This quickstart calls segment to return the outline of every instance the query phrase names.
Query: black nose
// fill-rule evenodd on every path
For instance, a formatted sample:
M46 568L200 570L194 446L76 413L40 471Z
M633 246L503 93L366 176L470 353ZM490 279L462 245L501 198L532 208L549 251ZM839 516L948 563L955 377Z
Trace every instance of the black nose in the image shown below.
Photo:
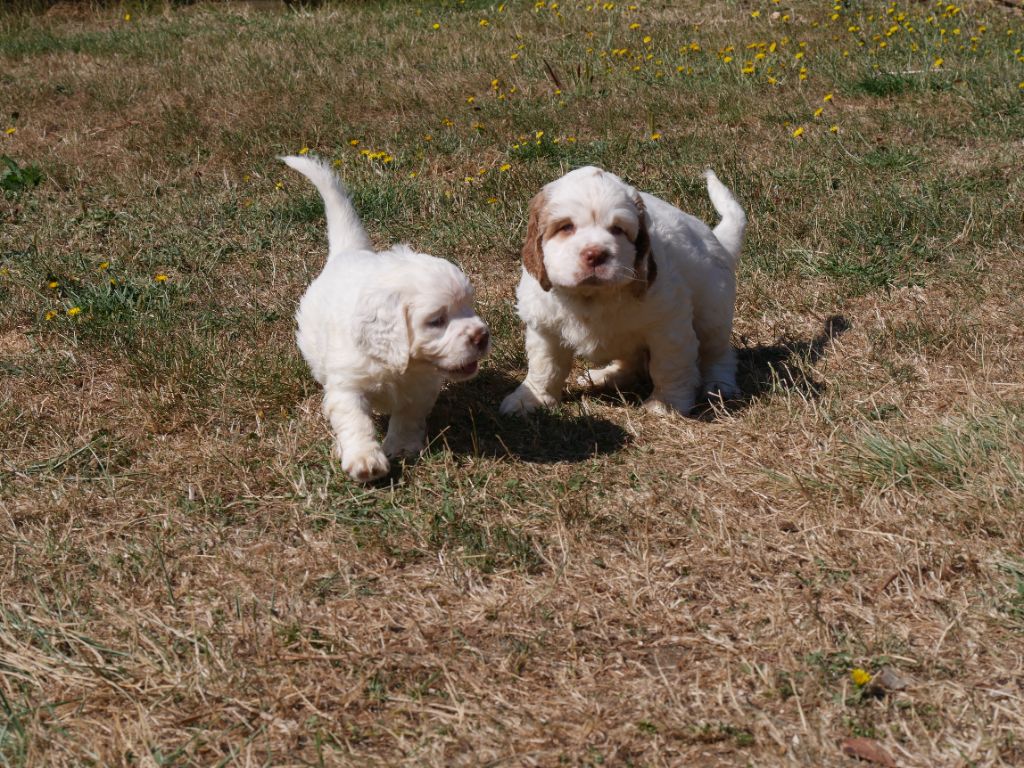
M486 348L489 342L489 330L486 328L480 328L471 337L472 342L476 345L477 348L482 350Z
M609 251L598 247L588 247L581 251L581 258L588 267L596 267L606 262L610 257Z

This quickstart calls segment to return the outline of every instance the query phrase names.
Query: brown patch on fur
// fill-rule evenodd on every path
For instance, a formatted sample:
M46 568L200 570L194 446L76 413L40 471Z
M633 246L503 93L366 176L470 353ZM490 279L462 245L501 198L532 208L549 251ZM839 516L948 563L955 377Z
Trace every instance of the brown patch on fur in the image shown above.
M540 284L544 291L550 291L551 283L546 272L543 259L543 239L547 224L546 203L546 193L542 190L531 199L529 206L529 214L527 232L522 252L523 265L526 269Z
M634 265L636 277L636 281L633 285L634 294L641 296L648 290L655 280L657 275L657 266L650 248L650 239L648 230L646 208L638 193L633 199L638 214L639 224L637 236L635 240L636 256Z

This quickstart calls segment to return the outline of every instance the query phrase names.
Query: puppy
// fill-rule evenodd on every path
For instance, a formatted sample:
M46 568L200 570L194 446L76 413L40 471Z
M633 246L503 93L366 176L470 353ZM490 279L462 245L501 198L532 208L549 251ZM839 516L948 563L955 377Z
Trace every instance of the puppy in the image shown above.
M651 194L639 193L616 176L595 167L583 167L547 185L530 203L527 235L523 250L523 273L517 292L519 314L526 325L527 378L501 405L502 414L526 414L558 403L575 354L603 366L589 371L580 381L599 389L623 388L648 374L654 390L644 406L655 411L687 413L694 407L698 390L728 399L738 396L735 353L730 343L735 299L735 274L746 224L745 212L710 169L705 175L711 200L722 219L713 231L701 221Z
M339 179L323 162L309 157L293 156L280 158L308 178L317 188L325 201L329 254L325 268L303 295L297 313L297 343L314 376L324 389L323 411L335 431L335 450L345 472L357 481L370 482L389 473L389 457L416 455L425 447L426 420L446 380L462 381L472 378L489 347L489 328L473 311L473 290L465 274L449 262L401 245L376 253ZM383 446L377 438L371 412L391 414Z

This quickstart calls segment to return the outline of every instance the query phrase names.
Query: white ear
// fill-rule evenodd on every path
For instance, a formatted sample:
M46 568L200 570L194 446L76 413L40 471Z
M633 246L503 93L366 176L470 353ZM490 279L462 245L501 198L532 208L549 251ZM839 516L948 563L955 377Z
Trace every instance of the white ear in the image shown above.
M405 307L397 291L370 290L361 296L355 312L355 339L358 346L371 357L391 369L401 373L405 371L408 365L410 350L410 332Z

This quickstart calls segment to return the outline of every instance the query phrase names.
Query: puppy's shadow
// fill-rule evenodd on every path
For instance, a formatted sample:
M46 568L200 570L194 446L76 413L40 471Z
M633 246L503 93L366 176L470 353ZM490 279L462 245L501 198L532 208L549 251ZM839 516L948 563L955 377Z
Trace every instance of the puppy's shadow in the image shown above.
M609 454L622 449L631 442L631 436L625 429L601 417L568 415L565 406L558 412L541 410L526 418L500 416L498 410L501 400L521 382L497 369L485 369L473 380L447 388L442 394L430 418L428 434L445 443L456 454L489 457L513 457L529 463L550 463L585 460L595 455ZM838 314L826 319L821 332L809 340L784 338L772 345L747 346L738 349L737 380L743 392L742 398L724 403L701 402L691 415L699 420L712 421L726 414L735 415L773 392L784 390L798 392L809 398L819 398L827 386L810 369L828 353L832 341L850 329L850 322ZM573 386L566 399L567 405L585 398L628 407L637 407L650 392L650 385L641 383L634 391L585 394Z
M623 449L632 437L621 427L600 417L569 415L564 407L558 412L541 410L527 417L500 416L498 409L502 400L518 386L520 381L496 369L485 369L473 380L447 388L441 395L430 418L428 433L446 444L456 454L490 457L513 457L529 463L553 463L567 461L582 461L597 454L608 454Z
M850 322L842 315L833 315L826 319L820 333L809 340L783 338L772 345L760 345L738 348L737 380L744 394L742 400L726 404L726 410L731 413L742 410L773 392L784 390L797 392L809 398L819 398L826 389L825 383L816 378L812 369L828 352L833 341L851 328ZM708 404L705 413L697 414L703 418L714 418L714 413L720 410Z

